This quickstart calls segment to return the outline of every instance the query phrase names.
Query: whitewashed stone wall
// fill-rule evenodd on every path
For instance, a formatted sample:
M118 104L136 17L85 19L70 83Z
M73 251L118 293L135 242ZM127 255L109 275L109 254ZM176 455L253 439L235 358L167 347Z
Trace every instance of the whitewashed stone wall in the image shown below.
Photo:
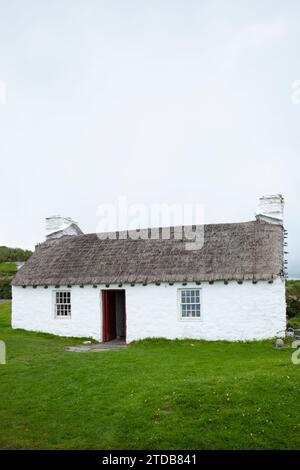
M181 284L171 286L167 284L142 286L126 286L126 316L127 342L149 337L184 338L215 340L247 340L272 338L286 327L285 304L285 284L280 278L271 283L260 281L256 284L246 280L242 285L231 281L227 286L222 282L204 283L200 286L201 292L201 319L181 320L179 313L178 289L184 288ZM43 287L31 288L13 287L13 327L36 331L41 331L66 336L91 337L99 341L102 339L101 289L88 286L82 288L75 286L71 288L72 304L72 319L55 318L53 300L53 288L44 289ZM198 287L193 283L185 287ZM111 289L118 288L111 285Z
M260 339L274 337L279 331L284 330L286 325L285 302L285 284L280 278L270 284L262 280L256 284L249 281L243 283L231 282L227 285L221 282L216 282L212 285L205 283L200 286L201 290L201 319L181 320L178 311L178 287L182 289L182 285L172 286L167 285L140 287L136 286L127 290L126 300L127 310L127 342L148 337L183 338L188 338L212 340L228 340L232 341ZM189 287L195 287L194 283Z
M13 297L12 308L12 327L35 331L45 332L63 336L87 337L91 337L97 340L101 340L102 324L102 315L100 307L100 290L91 286L85 286L83 289L78 286L74 286L70 289L61 287L60 290L71 290L71 318L56 318L54 308L54 287L46 289L42 287L36 287L35 289L31 287L22 288L13 286L12 293Z

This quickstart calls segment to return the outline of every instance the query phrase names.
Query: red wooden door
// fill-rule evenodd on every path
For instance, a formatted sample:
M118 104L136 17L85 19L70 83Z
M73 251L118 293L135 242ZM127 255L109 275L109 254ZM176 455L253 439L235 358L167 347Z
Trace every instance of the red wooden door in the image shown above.
M103 342L110 341L116 338L116 304L115 295L114 291L106 290L102 292L102 300L103 322Z

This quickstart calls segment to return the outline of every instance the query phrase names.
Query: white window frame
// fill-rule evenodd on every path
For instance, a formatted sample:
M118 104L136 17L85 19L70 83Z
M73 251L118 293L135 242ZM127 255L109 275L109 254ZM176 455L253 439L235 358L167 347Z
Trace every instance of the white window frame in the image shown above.
M178 288L177 292L178 316L180 321L194 322L198 322L203 320L202 315L202 289L198 287L186 287L184 288ZM182 316L182 301L181 303L182 297L182 291L191 291L191 290L195 291L199 291L199 298L200 312L200 316L194 317L188 317Z
M72 297L71 290L69 289L61 289L59 290L54 290L53 293L53 304L54 318L60 320L70 320L72 317ZM61 303L61 305L70 305L70 314L68 315L58 315L57 312L57 305L58 305L56 301L57 297L57 293L69 293L70 295L70 303Z

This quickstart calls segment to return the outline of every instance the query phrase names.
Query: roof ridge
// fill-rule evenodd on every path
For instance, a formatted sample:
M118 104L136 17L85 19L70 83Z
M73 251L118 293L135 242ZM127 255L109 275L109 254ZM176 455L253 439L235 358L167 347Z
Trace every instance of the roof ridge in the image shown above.
M75 237L79 238L79 237L104 235L113 234L119 234L135 232L139 231L141 232L145 231L165 230L169 229L172 230L179 228L202 227L206 228L215 227L235 226L256 224L256 220L250 220L252 221L236 222L219 223L199 224L173 225L167 226L146 227L130 229L102 232L92 232L78 235ZM67 239L74 238L74 235L67 235L59 239Z

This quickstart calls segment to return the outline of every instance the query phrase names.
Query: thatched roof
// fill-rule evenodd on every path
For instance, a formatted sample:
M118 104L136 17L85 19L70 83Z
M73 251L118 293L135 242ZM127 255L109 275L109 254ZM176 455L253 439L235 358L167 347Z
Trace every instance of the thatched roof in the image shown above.
M96 234L69 236L44 242L39 246L31 257L15 276L12 284L16 286L49 285L87 285L123 283L164 282L183 282L227 280L244 280L248 279L269 280L283 273L283 226L254 221L254 222L204 225L204 245L202 249L189 251L185 249L185 241L172 238L168 240L160 238L156 240L108 239L99 239Z

